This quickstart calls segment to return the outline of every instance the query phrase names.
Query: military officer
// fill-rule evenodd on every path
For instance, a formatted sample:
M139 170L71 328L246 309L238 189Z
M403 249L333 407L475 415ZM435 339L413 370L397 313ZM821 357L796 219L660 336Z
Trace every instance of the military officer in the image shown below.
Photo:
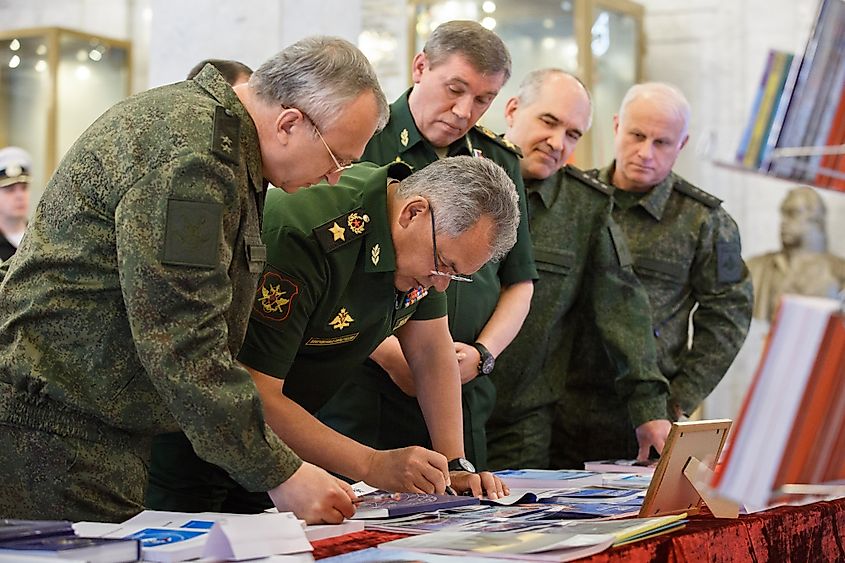
M301 457L341 475L388 490L443 493L447 484L480 496L484 490L494 499L506 491L491 474L460 473L450 478L446 459L463 457L458 369L447 327L445 289L453 276L471 274L493 257L504 255L515 242L518 213L516 190L503 170L490 161L462 157L443 160L408 177L411 169L401 162L379 168L367 162L347 171L336 186L320 185L290 196L272 190L268 195L263 238L268 250L268 264L259 283L250 325L239 359L250 370L261 394L268 423ZM417 446L379 452L321 424L314 415L331 402L354 366L364 361L387 335L395 333L407 355L437 453ZM176 510L220 510L219 499L246 505L250 499L235 484L219 478L220 473L183 449L159 465L151 480L173 501L161 507ZM359 407L350 417L365 416L378 406L364 393L351 398Z
M676 158L688 140L689 104L677 88L660 82L634 85L623 98L618 115L614 116L615 161L597 173L597 180L615 186L613 217L626 235L633 258L634 269L648 293L652 311L652 323L660 370L671 385L667 410L672 420L691 413L719 382L742 345L751 320L752 289L747 269L740 255L740 238L736 224L716 197L702 191L672 171ZM594 334L582 330L575 345L583 352L573 368L557 410L552 459L553 465L574 468L589 459L647 457L644 443L636 443L642 428L632 431L625 403L613 391L612 382L595 376L606 371L611 360L595 343ZM653 422L649 431L659 438L669 433L669 419ZM663 439L654 446L660 453Z
M31 180L32 166L32 160L26 151L18 147L11 146L0 149L0 261L8 260L18 250L27 225L27 218L29 210L29 184Z
M495 359L516 335L527 313L536 276L528 233L523 184L519 173L518 150L515 145L476 125L512 72L510 56L504 44L495 34L475 22L451 21L439 26L412 62L414 86L392 104L389 123L369 144L362 159L382 164L400 159L417 169L427 166L441 158L462 155L492 159L503 167L516 185L520 198L521 221L516 246L503 260L487 264L474 275L471 283L462 281L451 284L447 292L449 308L449 326L461 370L465 445L469 460L451 459L452 470L483 469L487 467L485 425L495 399L495 391L487 376L493 368ZM349 386L359 388L348 392L349 398L368 389L368 394L380 396L381 412L355 419L347 414L358 409L352 401L333 403L336 412L326 410L321 413L323 420L342 432L374 447L391 448L416 444L430 446L423 415L414 396L415 392L402 351L395 339L389 339L371 355L371 361L359 367Z
M72 146L49 183L16 259L3 264L0 306L0 448L4 453L0 510L4 517L121 521L141 511L152 435L182 428L199 454L217 463L250 490L268 491L276 506L310 522L338 521L354 512L352 489L321 469L303 462L265 424L258 393L248 373L233 360L243 340L258 277L263 270L266 252L259 235L266 180L291 191L325 177L334 183L339 176L334 154L344 162L360 156L369 137L387 117L387 105L371 65L357 48L342 39L319 37L298 41L263 64L248 83L233 89L211 65L192 80L144 92L119 103L104 114Z
M519 335L499 359L491 378L497 389L497 404L488 425L490 463L492 468L548 467L554 409L571 365L579 361L579 352L572 343L586 324L595 325L599 344L609 348L615 361L612 370L595 376L606 377L625 400L633 427L655 419L666 419L665 403L669 385L657 369L647 296L633 273L625 239L610 217L612 189L566 163L591 121L591 101L588 91L577 78L559 69L542 69L527 74L516 96L508 100L505 114L508 126L505 138L520 146L524 154L520 165L528 196L528 208L534 254L540 278L536 283L531 309Z

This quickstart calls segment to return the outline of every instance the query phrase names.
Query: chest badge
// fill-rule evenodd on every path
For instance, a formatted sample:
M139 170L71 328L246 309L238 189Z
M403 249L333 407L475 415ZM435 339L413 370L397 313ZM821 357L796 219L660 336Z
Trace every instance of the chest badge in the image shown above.
M409 134L407 129L403 129L400 134L400 143L401 143L403 147L407 147L409 140Z
M423 298L428 294L428 289L421 286L419 286L405 293L402 305L403 308L407 308Z
M374 265L378 265L378 263L380 259L380 244L376 244L372 247L371 252L371 260L373 264Z
M332 234L334 241L345 241L345 228L341 227L335 222L332 227L328 229Z
M329 324L336 330L341 330L351 325L354 320L345 308L341 308L339 312Z
M369 216L367 214L359 215L357 212L353 212L348 215L347 222L348 226L354 234L359 235L364 232L366 223L370 220Z

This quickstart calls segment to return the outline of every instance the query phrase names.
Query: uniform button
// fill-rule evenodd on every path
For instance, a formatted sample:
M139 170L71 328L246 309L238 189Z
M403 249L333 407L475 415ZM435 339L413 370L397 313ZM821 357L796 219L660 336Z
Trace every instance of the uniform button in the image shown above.
M228 109L225 109L225 114L230 117L233 117L234 115L232 111Z

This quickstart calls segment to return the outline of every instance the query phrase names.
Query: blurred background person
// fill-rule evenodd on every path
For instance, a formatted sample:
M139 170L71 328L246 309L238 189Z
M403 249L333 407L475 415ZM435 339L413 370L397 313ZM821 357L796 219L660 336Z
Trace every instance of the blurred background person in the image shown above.
M26 226L29 207L29 184L31 179L32 161L28 153L20 148L11 146L0 149L0 260L8 260L17 250L23 237Z

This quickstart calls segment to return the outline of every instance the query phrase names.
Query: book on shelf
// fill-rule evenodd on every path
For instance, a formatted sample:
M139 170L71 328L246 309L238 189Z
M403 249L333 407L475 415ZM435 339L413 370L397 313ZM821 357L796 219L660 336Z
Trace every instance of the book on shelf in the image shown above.
M829 153L821 157L815 181L816 185L828 187L840 191L845 191L845 153L837 154ZM829 134L824 144L829 147L845 144L845 95L841 95L834 113ZM832 173L838 173L843 177L835 177ZM841 89L845 89L844 83Z
M746 505L751 510L767 507L781 486L792 483L823 483L845 478L845 328L840 301L806 296L786 295L781 300L761 361L745 400L723 464L717 469L713 485L719 495Z
M657 460L649 460L645 462L639 461L635 459L607 459L605 460L586 461L584 464L584 469L591 472L602 473L652 474L657 464Z
M141 556L139 542L134 540L98 538L85 538L72 535L54 535L48 536L6 540L0 543L0 560L24 562L49 559L85 561L89 563L121 563L137 561Z
M760 165L764 155L766 139L773 123L779 100L783 92L785 82L793 60L793 54L771 49L769 56L770 64L768 64L761 83L762 91L758 94L759 102L749 121L750 132L741 163L745 167L756 170Z
M736 162L742 164L746 155L760 106L773 65L775 57L775 50L769 50L761 80L756 91L750 114L736 153Z
M589 471L564 470L521 469L519 470L509 469L494 472L508 487L520 489L549 488L572 488L602 485L602 478L601 474Z

